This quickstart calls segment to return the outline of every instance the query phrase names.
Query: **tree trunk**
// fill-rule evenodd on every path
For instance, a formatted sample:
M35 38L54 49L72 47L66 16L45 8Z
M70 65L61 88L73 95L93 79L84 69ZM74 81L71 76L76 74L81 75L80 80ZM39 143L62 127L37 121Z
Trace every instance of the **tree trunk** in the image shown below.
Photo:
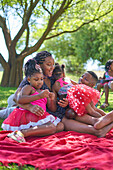
M23 60L19 61L21 60L18 61L16 58L16 60L11 67L7 64L9 63L6 64L8 65L4 67L4 71L1 83L1 86L6 87L18 87L23 78Z
M8 87L9 81L10 72L10 68L8 64L7 63L4 67L3 76L2 75L1 86L4 87Z

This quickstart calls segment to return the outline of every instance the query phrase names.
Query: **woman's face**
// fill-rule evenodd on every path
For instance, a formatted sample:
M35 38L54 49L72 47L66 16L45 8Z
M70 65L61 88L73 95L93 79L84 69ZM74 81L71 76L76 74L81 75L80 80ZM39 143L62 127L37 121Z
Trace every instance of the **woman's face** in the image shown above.
M43 73L44 75L50 77L51 77L53 72L54 66L54 58L53 60L52 56L48 56L50 57L46 57L44 62L42 63L44 64L40 64L41 69L42 67Z

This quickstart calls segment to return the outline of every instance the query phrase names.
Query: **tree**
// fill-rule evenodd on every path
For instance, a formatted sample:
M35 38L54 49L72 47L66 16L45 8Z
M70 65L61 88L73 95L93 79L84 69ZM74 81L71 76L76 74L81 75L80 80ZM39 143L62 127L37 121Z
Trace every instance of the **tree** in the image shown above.
M14 1L6 0L1 0L0 5L1 5L0 10L0 26L2 30L4 37L9 56L7 63L5 59L0 53L0 61L4 69L3 77L2 79L1 86L13 86L17 87L22 79L22 70L24 58L29 55L39 50L44 41L52 38L56 37L65 33L72 33L77 31L84 26L89 24L102 18L108 14L113 10L113 2L110 0L91 1L85 0L50 0L52 1L46 0L12 0ZM16 19L19 23L18 31L13 29L15 34L13 37L11 27L14 24ZM10 16L14 17L15 19L11 25L11 21ZM34 36L35 30L36 32Z

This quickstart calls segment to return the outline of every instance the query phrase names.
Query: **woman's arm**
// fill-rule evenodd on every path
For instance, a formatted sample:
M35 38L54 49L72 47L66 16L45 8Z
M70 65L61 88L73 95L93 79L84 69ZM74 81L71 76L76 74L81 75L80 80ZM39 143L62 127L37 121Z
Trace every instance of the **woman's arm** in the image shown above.
M26 110L28 110L33 113L37 115L37 116L41 116L39 115L43 116L44 112L43 108L37 105L33 105L29 103L30 104L18 104L18 106Z
M58 92L59 88L57 91L58 85L57 87L57 82L55 82L52 88L52 91L55 95L55 99L57 102Z
M29 85L29 82L28 82L26 77L25 77L20 84L16 91L14 95L14 99L13 99L17 104L17 99L18 95L23 87L26 85Z

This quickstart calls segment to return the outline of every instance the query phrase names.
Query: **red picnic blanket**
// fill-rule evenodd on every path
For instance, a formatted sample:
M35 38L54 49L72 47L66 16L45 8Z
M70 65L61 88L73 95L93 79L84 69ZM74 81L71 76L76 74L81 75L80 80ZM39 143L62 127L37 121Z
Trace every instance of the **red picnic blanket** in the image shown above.
M9 163L16 163L19 165L24 165L26 164L34 166L37 168L42 169L49 169L56 170L60 169L65 170L71 170L76 168L84 170L89 170L93 168L97 170L112 170L113 168L113 130L107 134L105 138L96 138L98 137L92 135L79 133L70 131L57 133L56 134L44 137L30 137L26 138L26 142L24 143L19 143L15 141L10 138L6 137L7 135L10 131L1 131L0 134L0 162L2 162L5 167Z

